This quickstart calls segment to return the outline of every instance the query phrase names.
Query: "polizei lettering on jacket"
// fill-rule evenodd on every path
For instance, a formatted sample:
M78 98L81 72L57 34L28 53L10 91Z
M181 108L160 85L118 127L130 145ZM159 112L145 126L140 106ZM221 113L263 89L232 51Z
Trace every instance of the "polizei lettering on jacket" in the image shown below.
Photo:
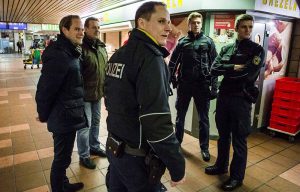
M120 79L122 78L123 70L125 66L125 64L119 63L108 63L106 71L106 75L112 77Z

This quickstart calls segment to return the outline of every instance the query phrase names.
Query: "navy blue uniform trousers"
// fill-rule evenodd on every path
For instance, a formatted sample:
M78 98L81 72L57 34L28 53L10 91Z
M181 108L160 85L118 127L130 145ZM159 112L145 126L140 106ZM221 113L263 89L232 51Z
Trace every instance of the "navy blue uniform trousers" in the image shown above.
M230 178L241 181L244 179L246 166L247 162L247 137L251 131L251 113L252 103L246 100L242 97L229 95L219 95L217 102L216 113L216 120L217 128L219 133L218 146L218 156L216 162L216 164L218 167L226 169L229 164L229 156L231 140L232 140L233 150L234 150L233 157L230 167Z
M106 176L106 180L108 188L108 192L160 192L162 186L161 182L155 185L148 183L148 175L145 163L145 157L135 156L128 154L124 153L122 157L116 158L111 152L107 150L107 156L110 164L109 167L109 171Z
M180 82L177 89L177 98L175 107L177 111L176 124L176 136L179 142L182 143L184 133L184 129L185 119L189 104L192 97L193 97L197 109L199 122L199 141L201 150L208 150L209 144L209 119L208 114L210 105L210 101L209 97L210 93L209 87L206 83L198 82L193 83L187 82Z

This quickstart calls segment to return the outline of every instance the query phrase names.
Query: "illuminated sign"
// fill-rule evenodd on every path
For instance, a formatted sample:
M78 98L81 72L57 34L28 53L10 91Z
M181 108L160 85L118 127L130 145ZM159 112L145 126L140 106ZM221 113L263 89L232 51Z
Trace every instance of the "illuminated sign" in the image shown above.
M3 22L0 22L0 29L7 29L7 23Z
M183 3L184 0L160 0L166 4L168 9L171 8L175 9L176 8L182 7Z
M27 28L27 24L25 23L8 23L8 29L19 30L26 30Z
M59 31L59 25L49 24L42 24L42 30L49 31Z
M29 24L28 23L27 28L28 31L37 32L42 30L42 28L41 24Z
M299 7L297 4L296 0L256 0L255 5L255 10L259 10L260 11L273 13L282 15L286 16L297 17L295 18L300 18L300 14Z

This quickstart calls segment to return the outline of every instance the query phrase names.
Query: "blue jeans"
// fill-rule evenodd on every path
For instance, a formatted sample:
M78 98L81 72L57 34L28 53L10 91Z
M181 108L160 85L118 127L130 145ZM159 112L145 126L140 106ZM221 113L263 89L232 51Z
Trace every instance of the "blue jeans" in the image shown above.
M88 125L89 127L84 128L77 131L77 141L78 153L81 158L86 158L90 157L90 150L95 151L99 151L100 149L100 142L98 138L99 134L100 116L100 111L101 105L100 107L101 102L99 101L95 101L91 102L85 102L85 111L88 121Z
M117 158L111 153L107 150L107 155L109 163L110 163L109 167L109 171L107 177L108 192L160 192L162 184L160 183L153 185L148 182L148 176L146 167L145 162L145 157L140 157L131 155L124 153L123 157Z

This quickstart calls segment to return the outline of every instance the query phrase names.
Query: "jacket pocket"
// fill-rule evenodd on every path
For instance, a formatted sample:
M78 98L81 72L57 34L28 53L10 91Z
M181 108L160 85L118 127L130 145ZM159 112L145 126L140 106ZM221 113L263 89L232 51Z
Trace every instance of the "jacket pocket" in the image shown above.
M98 81L92 81L90 82L85 82L84 85L84 97L86 101L94 101L98 99L98 95L99 95L97 87L98 87L97 82Z
M76 99L78 100L74 100L64 101L63 103L64 109L64 113L65 123L68 125L74 125L79 124L84 122L85 120L84 104L83 99Z

